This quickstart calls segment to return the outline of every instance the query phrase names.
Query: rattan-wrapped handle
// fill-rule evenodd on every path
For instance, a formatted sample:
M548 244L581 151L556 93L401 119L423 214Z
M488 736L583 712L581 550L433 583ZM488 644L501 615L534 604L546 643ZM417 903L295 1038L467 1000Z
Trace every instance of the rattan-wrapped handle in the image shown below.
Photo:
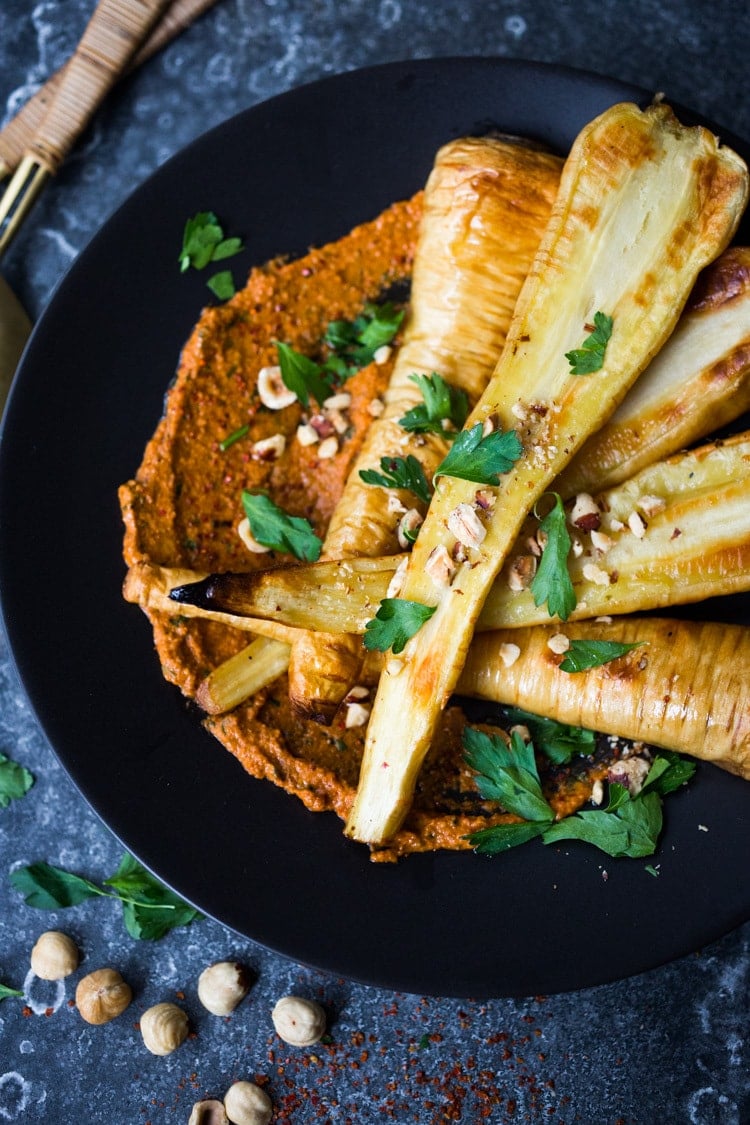
M49 110L42 120L26 152L51 172L55 171L89 121L93 113L121 73L127 66L166 6L166 0L100 0L75 52L67 65Z
M0 131L0 169L4 175L15 169L31 144L64 76L66 68L62 68L50 76L45 83L21 108L18 112ZM214 4L217 0L172 0L145 42L125 69L130 70L144 62L169 42Z

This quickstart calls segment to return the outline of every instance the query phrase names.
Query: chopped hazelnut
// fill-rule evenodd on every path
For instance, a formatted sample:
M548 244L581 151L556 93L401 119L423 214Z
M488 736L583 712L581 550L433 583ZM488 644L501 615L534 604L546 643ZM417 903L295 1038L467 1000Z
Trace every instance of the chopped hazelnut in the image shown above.
M585 531L592 531L599 528L601 521L601 511L596 502L590 494L582 492L577 495L570 515L570 521L577 529Z
M606 586L610 584L610 575L604 570L593 563L587 563L583 568L583 576L586 580L598 585Z
M237 527L237 532L240 538L247 549L254 553L267 553L270 548L258 542L251 533L249 520L245 517Z
M389 345L385 344L377 348L373 354L373 360L375 364L381 366L388 362L392 352L392 349Z
M328 411L334 410L339 411L347 409L351 404L351 394L347 392L340 392L326 399L322 404L324 409Z
M499 652L500 659L506 668L511 667L519 658L521 654L520 647L513 643L504 643L500 645Z
M547 642L547 646L555 655L562 655L570 649L570 640L565 634L557 633L550 637Z
M359 702L352 702L347 705L345 720L345 727L348 729L358 728L366 725L369 719L370 713L370 708Z
M405 550L412 546L414 540L414 536L424 521L422 514L416 509L413 508L406 511L400 519L397 530L397 538L400 547Z
M271 462L279 458L284 452L286 445L286 439L283 433L278 433L270 437L258 441L254 443L251 449L251 455L254 460Z
M290 390L283 381L280 365L265 366L258 372L257 387L259 396L263 405L272 410L278 410L290 405L297 401L297 396L294 391Z
M466 503L461 503L449 514L447 522L448 528L458 541L468 548L478 548L486 536L486 529L472 506Z
M521 555L512 560L508 572L508 587L516 593L528 589L536 573L537 567L537 559L532 555Z
M309 446L315 444L320 440L320 436L315 428L307 422L298 426L296 433L297 439L302 446Z
M637 511L632 511L628 518L628 526L633 534L639 538L644 538L646 531L646 526L645 522L641 516Z
M441 544L431 550L425 563L425 571L436 587L445 587L449 586L456 572L456 565L451 558L445 546Z
M332 436L323 440L318 447L317 454L319 460L331 459L338 453L338 437Z
M666 501L661 497L650 495L640 496L637 502L637 506L647 518L651 518L666 509Z

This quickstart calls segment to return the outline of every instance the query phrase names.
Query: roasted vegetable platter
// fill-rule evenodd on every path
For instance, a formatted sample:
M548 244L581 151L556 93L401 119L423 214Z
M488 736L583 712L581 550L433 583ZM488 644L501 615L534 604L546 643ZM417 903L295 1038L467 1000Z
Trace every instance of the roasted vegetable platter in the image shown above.
M750 916L750 889L743 880L749 848L746 783L705 764L692 784L669 801L664 835L653 863L608 858L575 842L546 848L537 842L495 858L461 854L417 855L398 865L372 865L363 849L344 839L334 816L314 816L270 786L244 777L229 756L221 754L180 697L159 675L146 622L121 601L121 531L115 491L139 460L182 346L205 298L201 280L180 276L174 261L184 219L207 200L246 234L245 266L326 242L420 187L440 146L454 137L491 128L535 140L564 155L583 126L610 105L629 100L646 107L653 95L590 75L535 65L484 60L441 60L389 66L332 79L273 100L226 123L171 160L119 210L70 270L31 341L10 401L0 447L1 590L4 619L20 675L49 740L88 800L128 848L181 895L243 934L299 960L372 983L444 995L519 995L581 987L631 974L698 948ZM735 596L701 604L684 615L741 625L748 617L747 601ZM50 491L61 500L54 528L34 514ZM720 133L743 156L748 147Z

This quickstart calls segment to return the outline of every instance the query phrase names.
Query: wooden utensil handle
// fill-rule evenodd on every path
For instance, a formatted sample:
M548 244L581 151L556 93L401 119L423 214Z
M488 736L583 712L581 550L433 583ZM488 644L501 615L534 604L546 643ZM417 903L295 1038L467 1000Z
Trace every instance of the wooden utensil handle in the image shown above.
M54 172L89 121L93 113L135 53L166 6L166 0L100 0L76 50L66 67L55 97L28 150L31 155L50 171Z
M65 68L59 68L0 131L0 166L8 173L16 168L25 152L29 149L65 73ZM172 0L145 42L126 67L128 71L143 63L185 29L214 4L217 0Z

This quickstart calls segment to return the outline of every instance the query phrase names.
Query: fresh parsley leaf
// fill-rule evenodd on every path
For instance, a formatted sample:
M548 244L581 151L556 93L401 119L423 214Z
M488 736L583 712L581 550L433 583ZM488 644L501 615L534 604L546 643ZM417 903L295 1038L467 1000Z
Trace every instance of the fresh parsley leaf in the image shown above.
M624 643L604 640L571 640L570 645L559 667L563 671L570 673L576 673L603 665L622 656L647 642Z
M249 523L251 533L257 542L273 550L292 554L301 561L316 562L320 555L322 544L308 520L300 517L290 516L279 507L264 493L253 493L243 490L242 495L243 508Z
M547 537L540 561L530 587L536 607L546 603L550 616L556 616L565 622L577 604L576 594L567 567L567 560L571 547L571 540L567 529L565 513L561 497L553 492L554 504L548 513L540 522L540 531Z
M406 489L412 492L425 503L429 504L431 496L430 487L421 464L413 455L409 454L405 459L400 457L384 457L380 459L381 473L371 469L360 470L359 476L365 483L386 488Z
M8 806L11 800L20 798L34 785L34 778L29 770L0 753L0 809Z
M675 752L664 750L660 750L651 767L643 785L641 792L648 792L653 790L663 797L679 788L690 780L695 773L698 764Z
M593 731L560 723L552 719L532 714L516 708L506 708L509 723L525 725L531 734L535 748L546 755L555 765L567 764L575 754L592 754L596 745L596 736Z
M446 475L486 485L498 485L500 473L507 473L522 454L522 446L515 430L504 432L496 430L484 436L482 423L478 423L467 430L462 430L456 437L451 448L435 472L434 479Z
M237 237L225 238L215 246L211 260L214 261L220 261L235 255L243 249L242 241Z
M211 261L215 247L220 243L223 237L223 233L215 213L209 211L198 213L187 221L184 228L182 248L179 259L181 271L184 272L192 266L197 269L202 269Z
M528 821L551 823L554 819L554 813L543 795L532 742L526 743L518 732L513 732L509 746L500 736L490 735L471 727L465 727L463 734L463 745L466 752L465 759L470 768L475 771L477 788L484 799L500 802L506 810Z
M382 346L391 342L400 327L404 314L402 310L397 310L392 303L388 302L381 305L371 304L366 305L363 313L352 321L338 320L330 323L323 340L334 353L323 365L341 378L346 378L373 361L376 351Z
M524 825L499 825L480 830L468 837L476 850L489 854L497 854L539 835L545 844L553 844L574 838L592 844L611 856L645 857L655 852L663 823L662 795L671 791L689 778L682 769L683 759L670 752L660 752L655 759L641 791L633 797L625 787L615 783L609 785L607 807L600 809L579 811L558 821L529 817ZM494 772L491 779L495 782Z
M534 838L542 835L548 823L539 821L500 825L494 825L484 829L480 829L468 836L469 841L478 854L495 855L525 843Z
M374 354L381 346L390 343L398 331L404 316L403 310L397 310L391 302L379 306L375 305L368 305L365 310L364 318L366 322L358 334L357 338L359 345Z
M594 316L594 326L579 348L567 353L565 357L571 366L571 374L578 375L585 375L598 371L603 367L606 349L612 333L613 325L613 318L597 310Z
M130 855L125 854L115 874L103 882L115 890L122 902L123 918L128 933L137 940L158 940L173 928L183 926L202 917L200 913L182 900L158 881Z
M603 810L592 810L582 814L577 814L568 817L550 826L544 833L543 840L545 844L554 844L564 840L577 839L596 846L611 856L620 856L626 854L629 840L627 827L618 817Z
M402 651L411 637L415 635L424 623L434 614L436 607L400 598L386 598L381 602L375 618L366 623L363 641L365 647L369 650L386 651L390 648L395 655Z
M21 997L25 994L20 990L14 989L0 982L0 1002L11 997Z
M183 234L183 242L179 258L181 271L185 272L188 268L203 269L212 261L224 259L237 253L244 247L239 238L225 238L222 228L214 212L207 211L198 213L186 222Z
M277 352L282 379L285 385L296 394L302 404L307 407L311 396L321 405L332 393L333 388L330 377L321 366L308 357L298 352L283 342L277 342Z
M414 374L408 377L420 388L424 402L413 407L398 421L402 428L409 432L424 433L428 432L437 433L448 438L453 436L450 430L446 430L443 422L449 422L456 431L461 431L468 415L468 398L464 391L449 384L436 372L431 376Z
M25 867L18 868L10 873L10 881L13 887L23 895L27 904L38 909L51 910L73 906L102 893L96 885L81 877L42 861Z
M229 270L224 270L216 273L209 278L206 284L216 297L222 300L228 300L236 293L232 272Z
M645 871L654 877L659 877L660 873L659 869L650 864L646 864L644 868Z
M52 910L76 905L92 897L118 898L122 905L125 924L131 936L138 939L157 939L171 929L203 917L194 908L185 903L150 875L133 857L125 854L115 874L104 881L105 886L111 887L114 893L103 890L95 884L81 877L43 862L17 869L10 873L10 881L14 888L24 895L27 904L35 908Z

